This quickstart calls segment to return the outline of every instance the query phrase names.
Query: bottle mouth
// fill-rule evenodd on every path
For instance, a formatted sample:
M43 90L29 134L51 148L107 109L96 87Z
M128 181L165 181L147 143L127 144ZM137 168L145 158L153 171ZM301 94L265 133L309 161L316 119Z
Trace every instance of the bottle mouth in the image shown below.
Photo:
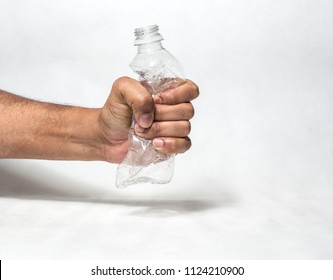
M157 25L152 25L144 27L136 28L134 32L136 38L134 42L134 44L135 46L143 44L150 43L163 40L163 39L162 35L158 33L159 30L159 26Z

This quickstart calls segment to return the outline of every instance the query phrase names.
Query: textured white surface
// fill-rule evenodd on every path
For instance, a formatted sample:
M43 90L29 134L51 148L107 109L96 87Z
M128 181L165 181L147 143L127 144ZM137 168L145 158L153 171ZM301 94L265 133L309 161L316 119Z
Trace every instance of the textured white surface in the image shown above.
M164 186L142 186L119 190L114 188L116 166L98 162L60 162L21 160L0 160L0 258L90 259L99 258L122 259L216 259L220 258L253 259L295 259L333 259L333 96L333 37L333 1L167 1L163 4L158 1L118 1L34 1L1 0L0 5L0 88L25 96L48 101L94 107L102 105L115 78L124 75L132 75L128 65L135 53L132 34L135 27L157 23L165 39L164 45L182 61L188 77L197 82L201 89L201 97L195 102L196 116L192 123L193 148L185 155L177 157L175 177L171 184Z

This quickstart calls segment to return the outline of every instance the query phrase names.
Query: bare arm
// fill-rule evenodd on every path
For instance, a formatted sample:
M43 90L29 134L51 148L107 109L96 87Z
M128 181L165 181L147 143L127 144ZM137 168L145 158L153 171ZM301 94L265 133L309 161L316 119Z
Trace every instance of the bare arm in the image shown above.
M99 137L98 119L102 109L93 109L59 105L35 101L14 95L0 90L0 158L23 158L52 159L103 160L103 154L102 149L103 143Z

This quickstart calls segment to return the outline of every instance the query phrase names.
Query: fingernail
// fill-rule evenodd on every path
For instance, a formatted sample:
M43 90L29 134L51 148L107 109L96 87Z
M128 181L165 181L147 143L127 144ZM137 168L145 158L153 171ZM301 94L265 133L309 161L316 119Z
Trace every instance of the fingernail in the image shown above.
M164 145L164 141L162 139L156 138L154 139L153 140L153 146L156 148L162 148Z
M150 114L145 114L141 115L139 119L139 123L141 127L147 128L152 124L153 120L153 115L149 113Z
M160 97L156 97L155 99L154 97L154 103L157 104L161 104L162 103L162 99Z
M143 133L145 129L140 126L137 124L135 124L135 132L138 133Z

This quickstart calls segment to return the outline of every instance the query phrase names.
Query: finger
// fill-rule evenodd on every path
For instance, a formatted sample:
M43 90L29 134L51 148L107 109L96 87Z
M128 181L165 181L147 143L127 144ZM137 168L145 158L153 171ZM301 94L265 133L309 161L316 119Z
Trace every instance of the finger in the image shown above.
M162 92L155 95L154 100L155 104L164 104L173 105L181 103L185 103L190 101L198 97L199 95L199 89L197 85L193 82L189 80L186 80L186 82L175 88L172 88Z
M186 120L190 120L194 115L194 109L193 105L189 102L187 103L183 103L175 105L156 104L155 109L155 121L167 121Z
M151 94L137 81L133 79L127 77L123 77L116 80L113 85L112 90L111 99L119 103L126 105L132 109L135 118L141 127L145 128L149 127L152 123L154 119L154 103Z
M165 121L163 122L154 122L151 126L151 127L144 129L143 128L136 124L135 127L135 131L137 135L141 137L146 139L150 139L158 137L185 137L190 134L191 126L189 121Z
M170 154L177 154L186 152L191 146L191 141L189 137L179 138L161 137L163 138L157 138L153 139L153 145L155 149L163 153Z

